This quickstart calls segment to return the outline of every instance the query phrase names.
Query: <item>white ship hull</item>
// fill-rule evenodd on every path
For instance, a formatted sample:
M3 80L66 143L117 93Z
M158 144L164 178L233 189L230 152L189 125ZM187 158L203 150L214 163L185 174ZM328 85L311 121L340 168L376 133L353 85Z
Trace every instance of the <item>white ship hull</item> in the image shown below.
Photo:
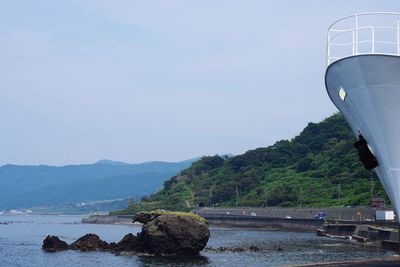
M325 79L327 91L332 101L344 116L357 138L361 135L365 138L371 151L376 158L379 165L374 169L379 177L398 215L400 207L400 57L391 55L365 54L343 58L333 63L327 68Z

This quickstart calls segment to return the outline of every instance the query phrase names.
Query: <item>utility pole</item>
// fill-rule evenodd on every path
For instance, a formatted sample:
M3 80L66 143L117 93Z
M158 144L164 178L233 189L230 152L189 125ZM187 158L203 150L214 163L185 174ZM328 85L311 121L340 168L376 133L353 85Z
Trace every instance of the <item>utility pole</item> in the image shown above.
M300 207L304 206L303 205L303 189L301 186L300 191Z
M238 205L238 198L239 194L238 187L235 187L236 202L236 208Z
M371 200L374 196L374 193L375 189L374 184L374 180L372 176L371 178Z
M214 190L216 186L215 184L210 187L209 196L209 205L210 207L213 206L213 190Z
M212 204L212 189L211 187L209 194L209 205L211 208Z
M342 200L341 199L341 186L339 183L338 188L338 201Z

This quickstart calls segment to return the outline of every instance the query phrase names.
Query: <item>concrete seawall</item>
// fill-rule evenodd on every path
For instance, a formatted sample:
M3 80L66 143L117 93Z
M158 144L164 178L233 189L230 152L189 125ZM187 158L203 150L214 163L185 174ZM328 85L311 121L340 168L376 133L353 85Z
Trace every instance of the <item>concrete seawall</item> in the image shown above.
M201 214L207 221L211 226L219 227L240 228L245 228L261 230L272 230L295 231L310 232L314 232L323 225L324 221L315 219L297 219L275 218L259 216L235 215L217 215L215 214L211 215L209 214L205 215Z
M234 215L218 214L205 215L201 214L208 222L212 226L217 227L242 228L262 230L274 230L297 231L301 231L312 232L321 227L323 223L323 220L309 219L296 219L274 218L259 216ZM133 215L122 215L118 216L114 215L91 215L88 217L82 219L81 223L96 224L119 224L134 225L132 222Z
M326 219L331 220L363 221L373 220L376 210L383 210L381 209L362 206L360 207L349 207L327 208L263 208L242 207L234 208L202 208L195 211L200 215L205 216L218 214L235 215L248 215L269 217L276 218L284 218L289 217L293 219L314 219L314 216L320 212L324 212L326 215ZM391 208L387 208L387 210L392 210Z
M244 207L240 208L203 208L192 211L207 219L211 226L222 227L231 227L264 230L308 231L312 232L322 227L324 220L314 219L314 215L323 212L326 214L326 219L332 223L344 223L362 225L371 224L377 209L369 207L352 207L330 208L259 208ZM132 224L132 215L92 215L87 218L82 219L82 223L107 224ZM390 227L396 223L384 222L374 222L372 224L386 227Z
M398 251L399 249L399 235L397 225L393 222L383 222L378 225L376 224L372 225L363 224L365 225L358 224L340 223L336 223L330 224L324 224L322 228L317 230L317 236L323 236L344 239L355 240L359 242L378 247L378 248L387 249Z
M203 208L193 211L205 218L212 226L225 227L230 227L251 228L263 230L277 230L300 231L315 231L323 226L324 220L314 219L314 216L320 212L326 213L326 220L335 223L347 223L359 225L366 225L371 224L374 220L374 216L377 208L365 207L350 207L328 208L260 208L242 207L240 208ZM374 222L374 224L386 227L396 223L386 222Z

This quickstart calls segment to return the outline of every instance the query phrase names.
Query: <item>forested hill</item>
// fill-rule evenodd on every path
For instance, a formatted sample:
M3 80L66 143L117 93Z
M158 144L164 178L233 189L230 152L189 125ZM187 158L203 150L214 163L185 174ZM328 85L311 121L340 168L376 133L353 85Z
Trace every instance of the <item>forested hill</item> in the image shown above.
M150 209L161 208L173 210L183 210L188 209L188 203L192 208L197 204L202 203L207 206L253 206L260 207L265 205L286 207L303 206L341 206L368 205L371 195L371 188L374 188L373 196L382 196L387 198L378 179L374 173L364 169L358 159L357 153L353 146L355 138L341 115L336 114L319 123L309 123L305 129L297 136L291 140L282 140L269 147L252 150L238 156L227 158L216 156L204 157L191 166L165 182L162 190L148 198L143 198L141 202L132 204L124 213L131 213L141 209Z

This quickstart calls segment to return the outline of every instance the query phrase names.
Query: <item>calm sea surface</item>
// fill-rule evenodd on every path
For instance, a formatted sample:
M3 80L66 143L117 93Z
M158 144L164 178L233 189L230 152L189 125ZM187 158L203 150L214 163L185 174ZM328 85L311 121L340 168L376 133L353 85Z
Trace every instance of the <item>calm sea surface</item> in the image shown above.
M69 243L88 233L96 233L104 240L109 242L118 241L127 233L136 233L140 231L139 227L119 225L92 225L80 223L81 216L56 216L32 215L10 216L0 215L0 266L57 266L61 267L74 266L231 266L276 266L333 261L348 259L364 259L378 257L388 257L394 253L360 246L355 244L339 242L337 240L319 237L311 233L268 232L213 229L208 245L214 248L223 247L233 248L238 247L248 248L252 245L259 247L261 252L202 252L200 257L188 257L182 258L145 256L147 257L129 256L118 256L105 252L85 252L69 251L53 253L46 253L41 250L42 240L49 234L56 235L65 241ZM279 252L278 248L283 248Z

